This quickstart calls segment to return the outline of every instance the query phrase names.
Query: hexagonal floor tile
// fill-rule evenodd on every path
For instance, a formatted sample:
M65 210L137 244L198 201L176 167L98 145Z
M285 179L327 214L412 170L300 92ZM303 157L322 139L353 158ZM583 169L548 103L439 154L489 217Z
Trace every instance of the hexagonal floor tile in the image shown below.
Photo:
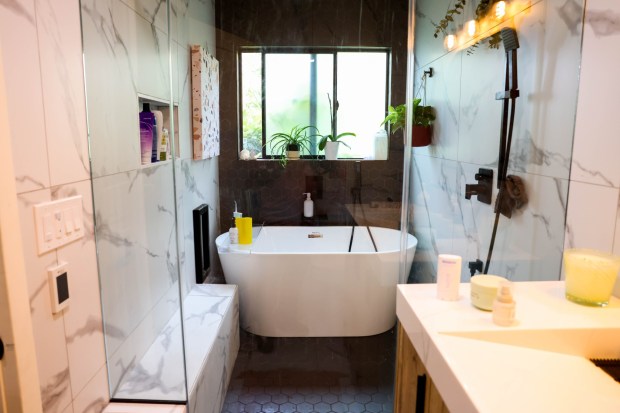
M278 411L280 406L279 405L272 402L269 402L262 404L262 413L274 413Z
M283 403L285 404L281 404L279 408L279 412L284 413L294 413L296 410L296 405L291 403Z
M331 394L325 394L321 396L322 401L323 401L330 404L334 403L338 401L338 396L330 393Z
M309 413L313 411L313 405L306 402L298 404L297 405L297 411L301 413Z
M244 408L244 412L251 413L257 413L261 412L262 408L263 407L259 404L255 402L251 402L253 403L246 404Z
M272 401L277 404L282 404L287 402L288 400L288 396L284 394L275 394L277 395L272 395L271 398Z
M271 401L271 396L267 394L261 393L263 394L258 394L254 396L254 400L258 403L260 404L264 404Z
M343 413L348 411L348 405L342 402L336 402L331 405L332 412L333 411L337 413Z
M370 403L366 403L365 406L366 411L372 412L374 413L378 413L382 412L383 408L381 404L376 402L368 402Z
M254 402L254 395L249 393L244 393L240 395L239 395L238 399L241 403L248 404Z
M348 407L350 412L357 413L361 413L365 411L365 406L362 404L358 402L350 403Z
M304 396L306 402L313 404L317 403L321 401L321 396L317 394L310 394Z
M324 402L321 402L314 404L314 411L320 413L326 413L330 411L332 409L331 408L330 404Z
M361 393L359 393L354 396L355 401L364 404L371 401L371 397L367 394ZM259 400L257 399L256 399L257 401Z
M339 396L338 394L338 399L342 402L348 404L354 402L354 395L348 394L340 394Z

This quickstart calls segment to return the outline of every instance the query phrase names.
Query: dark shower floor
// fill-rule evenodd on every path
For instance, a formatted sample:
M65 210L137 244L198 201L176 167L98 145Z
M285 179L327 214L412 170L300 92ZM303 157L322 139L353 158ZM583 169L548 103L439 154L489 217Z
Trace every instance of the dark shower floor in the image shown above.
M372 337L338 338L277 338L267 341L242 331L240 348L223 408L221 413L254 412L274 413L347 412L393 412L393 400L395 343L395 329Z

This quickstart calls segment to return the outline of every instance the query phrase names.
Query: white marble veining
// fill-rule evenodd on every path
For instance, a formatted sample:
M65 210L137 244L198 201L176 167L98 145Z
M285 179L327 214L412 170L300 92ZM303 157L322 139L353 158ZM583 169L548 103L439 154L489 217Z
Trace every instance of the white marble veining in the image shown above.
M464 199L464 187L483 165L472 164L416 155L413 164L413 194L414 212L413 221L414 233L419 242L414 265L414 280L420 282L435 281L437 257L439 253L449 253L463 256L465 261L477 259L486 260L494 221L493 205L498 189L493 188L492 206L477 201L475 196L470 200ZM533 174L520 174L524 181L529 195L529 202L525 208L515 213L511 219L500 217L493 257L489 271L516 280L530 280L533 274L544 279L558 279L561 254L563 247L564 219L567 199L568 180ZM471 277L465 264L462 269L462 281Z
M64 326L72 390L74 398L105 364L105 353L103 343L103 332L97 268L93 218L91 186L89 180L51 188L51 194L52 200L78 195L82 195L85 237L80 240L57 249L57 260L69 263L71 301L69 307L64 312Z
M56 251L51 251L42 255L38 255L32 208L36 203L51 201L51 191L46 189L22 194L18 196L22 234L23 249L26 272L28 276L28 283L33 330L36 345L37 361L43 407L46 412L61 412L71 404L72 397L70 371L65 334L63 315L52 315L50 294L47 277L47 268L57 264L57 258Z
M107 368L104 364L95 375L81 391L75 395L73 402L73 408L75 413L99 413L104 410L109 401Z
M82 48L78 1L59 2L48 0L37 0L37 22L41 69L46 135L55 139L48 147L48 152L51 186L90 179L90 171L86 125L86 115L82 60Z
M474 176L480 167L493 169L496 180L502 103L495 99L495 93L503 89L506 60L503 45L498 51L482 45L469 54L467 49L446 53L440 39L433 39L431 20L437 22L446 10L436 2L418 1L416 18L416 92L423 71L433 66L434 76L427 79L426 104L436 107L433 143L428 147L414 148L412 172L413 231L419 241L412 277L414 281L434 281L438 253L462 254L466 263L477 258L486 261L494 220L493 206L478 202L474 195L471 200L464 199L465 185L476 183ZM510 219L501 216L490 271L517 280L529 280L535 277L558 280L564 243L564 219L567 207L569 171L579 68L581 28L568 19L562 7L565 2L558 0L540 0L504 24L515 24L520 44L518 55L520 97L516 100L516 111L509 172L523 178L530 202ZM466 281L470 277L468 268L464 264L461 278ZM497 190L494 180L493 204Z
M566 222L566 233L565 248L591 248L611 253L613 248L618 207L619 189L596 185L587 184L576 181L571 181L570 186L569 207Z
M134 170L140 166L140 146L138 124L138 94L143 94L157 98L165 102L169 100L168 45L166 33L151 25L146 19L137 16L133 10L119 0L82 2L82 20L85 49L84 58L85 62L90 141L92 157L93 176L98 177L119 172Z
M620 55L617 51L617 44L620 37L620 3L608 0L593 0L586 3L585 18L585 26L583 32L583 50L575 133L571 171L571 182L566 230L566 247L578 247L598 249L620 255L620 164L617 159L617 155L620 151L617 129L613 123L616 116L614 109L614 97L619 92L614 68L620 63ZM620 281L617 290L620 295Z
M97 178L93 181L94 197L96 210L98 250L100 258L99 265L103 304L106 311L106 342L110 366L111 387L114 389L124 370L130 367L131 361L140 358L178 307L178 272L176 252L176 231L172 185L172 163L164 163L135 171Z
M182 350L180 316L178 312L173 315L152 344L140 360L136 360L132 367L125 372L114 396L118 398L129 398L149 400L177 400L181 401L185 399L185 380L186 374L189 388L190 406L206 394L205 406L221 406L238 347L238 301L235 286L210 286L204 285L192 290L184 300L183 308L185 343L186 371L178 366ZM210 384L214 381L219 384L215 387L211 386L203 388L205 382ZM189 412L206 412L190 407ZM220 376L212 372L222 372Z
M184 237L179 240L180 254L181 276L184 293L190 290L196 283L195 256L194 252L193 209L206 203L209 207L209 227L210 261L213 266L217 259L217 254L214 241L219 233L219 211L218 166L217 159L194 161L190 159L184 159L177 162L176 184L178 197L177 202L180 233Z
M6 89L12 146L12 155L16 181L17 193L21 193L49 187L50 183L47 150L48 143L46 139L39 54L37 34L35 0L8 0L0 3L0 39L19 39L19 41L3 41L0 52L4 71L4 81Z
M235 363L239 347L239 300L236 286L230 285L205 285L194 288L185 301L197 303L200 309L189 310L193 313L193 320L186 318L186 324L190 328L186 336L186 349L190 362L203 359L202 368L193 381L189 395L188 409L190 413L220 413ZM213 318L213 311L222 317L213 343L205 358L201 355L204 351L205 342L195 341L189 337L193 337L193 325L199 330L205 327L205 321L210 317L198 316L201 312L204 314L205 303L214 302L213 308L206 312ZM191 370L188 370L188 381L192 383ZM183 311L187 314L190 306Z
M617 155L620 151L620 140L616 129L610 125L617 116L613 98L620 93L620 85L613 80L617 75L616 67L620 64L620 55L617 51L617 46L620 39L620 8L617 2L608 0L588 1L583 39L583 51L578 109L575 130L574 153L572 161L571 180L619 188L620 184L620 172Z

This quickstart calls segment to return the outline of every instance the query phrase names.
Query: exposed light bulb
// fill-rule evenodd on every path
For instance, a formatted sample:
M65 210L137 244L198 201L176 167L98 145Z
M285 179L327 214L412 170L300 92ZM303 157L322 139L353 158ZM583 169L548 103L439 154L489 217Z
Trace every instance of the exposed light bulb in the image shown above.
M451 50L454 48L456 41L456 36L452 34L449 35L445 37L445 47L447 50Z
M505 16L506 12L506 2L504 1L500 1L496 3L495 8L495 15L497 19L501 19Z
M466 23L467 32L470 37L472 37L475 35L476 31L476 21L472 19Z

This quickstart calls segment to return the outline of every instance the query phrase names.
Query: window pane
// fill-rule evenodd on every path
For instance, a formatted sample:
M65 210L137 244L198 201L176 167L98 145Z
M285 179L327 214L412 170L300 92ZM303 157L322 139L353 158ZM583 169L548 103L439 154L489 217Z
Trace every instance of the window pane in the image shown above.
M261 96L262 92L261 81L261 53L241 53L241 75L242 97L242 134L243 138L242 147L261 156L262 152L262 105Z
M383 52L340 52L336 55L338 59L337 88L339 105L338 114L338 134L345 132L354 132L357 137L348 137L341 139L352 147L350 149L340 144L339 153L339 158L374 158L375 149L374 145L376 132L385 129L379 125L385 117L387 94L387 54Z
M293 127L298 126L304 127L310 125L315 126L324 134L329 133L330 126L327 93L333 96L333 54L293 54L275 53L265 55L266 109L266 137L267 141L266 154L271 155L270 137L275 133L282 132L289 133ZM316 155L316 137L310 146L312 153ZM309 155L308 151L302 151L302 155Z

